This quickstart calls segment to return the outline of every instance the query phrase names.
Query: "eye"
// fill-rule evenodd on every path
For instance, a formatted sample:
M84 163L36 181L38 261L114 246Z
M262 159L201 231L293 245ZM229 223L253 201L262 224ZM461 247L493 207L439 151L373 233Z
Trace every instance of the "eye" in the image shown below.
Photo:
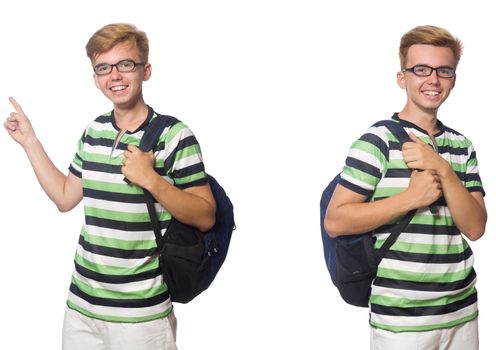
M95 73L99 74L108 72L110 67L110 65L108 64L101 64L94 67L94 69Z
M438 69L438 74L442 76L450 77L454 75L454 70L452 68L446 67L442 67Z
M128 60L123 60L125 61L121 61L118 63L118 67L123 69L127 69L128 70L134 68L135 64L134 61Z
M426 66L415 66L414 68L414 72L415 74L424 75L429 75L431 73L432 69L430 67Z

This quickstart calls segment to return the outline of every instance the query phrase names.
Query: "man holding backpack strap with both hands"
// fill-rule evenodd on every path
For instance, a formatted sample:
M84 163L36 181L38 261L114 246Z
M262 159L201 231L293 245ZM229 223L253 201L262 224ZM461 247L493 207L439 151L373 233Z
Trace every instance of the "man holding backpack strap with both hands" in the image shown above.
M484 192L478 172L476 153L470 141L461 134L441 123L437 118L438 109L448 97L456 82L456 68L462 52L461 42L444 29L432 26L419 26L406 33L401 39L400 48L401 71L397 73L398 86L406 90L407 100L405 107L391 118L402 126L413 140L394 150L391 145L398 144L386 127L377 123L352 145L338 185L329 204L324 222L326 230L331 237L372 231L377 240L375 244L377 249L389 234L394 223L412 209L417 209L416 214L380 263L372 287L370 300L371 349L478 349L476 273L473 268L473 253L461 234L473 241L478 239L484 234L487 217L483 196Z

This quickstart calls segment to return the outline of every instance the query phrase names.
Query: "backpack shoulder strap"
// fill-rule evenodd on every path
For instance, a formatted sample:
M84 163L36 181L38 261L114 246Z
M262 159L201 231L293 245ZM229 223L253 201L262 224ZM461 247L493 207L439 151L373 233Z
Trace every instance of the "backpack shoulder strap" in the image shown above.
M141 151L146 152L153 150L157 143L165 128L169 127L177 123L178 121L175 117L157 114L157 116L151 120L149 124L145 128L140 143L139 147ZM160 225L155 208L155 200L151 193L144 189L144 198L146 203L155 237L158 250L161 251L163 244Z
M399 122L389 119L391 120L386 120L381 122L379 125L383 125L399 140L400 144L401 145L402 145L407 142L412 142L411 138L410 137L406 132Z
M384 257L386 253L394 243L402 232L413 218L416 212L416 209L414 209L405 214L401 219L393 228L389 236L383 244L379 250L379 261ZM407 142L413 142L399 122L390 119L381 122L380 124L385 126L398 140L400 144L400 146Z
M416 212L416 209L413 209L403 216L403 217L393 228L390 234L386 240L380 248L378 252L378 262L380 262L387 252L391 247L403 231L407 226L414 216Z
M173 125L179 121L174 117L166 115L160 115L156 114L158 115L150 121L148 125L144 128L144 132L140 141L139 147L142 152L147 152L153 149L157 143L164 129Z

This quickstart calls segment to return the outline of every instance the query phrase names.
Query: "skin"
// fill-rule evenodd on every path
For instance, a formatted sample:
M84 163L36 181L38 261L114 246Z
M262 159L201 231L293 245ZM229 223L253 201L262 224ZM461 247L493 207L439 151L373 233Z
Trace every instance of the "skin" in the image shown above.
M415 135L410 134L412 141L404 144L402 150L404 160L409 168L414 169L408 187L404 192L376 202L366 202L366 197L358 194L340 185L337 186L328 207L325 222L325 228L331 237L347 234L353 234L370 231L381 226L411 210L429 206L443 194L445 198L455 224L466 237L473 241L478 239L484 234L487 218L487 214L482 193L478 192L468 192L448 163L430 146L419 139ZM440 78L434 70L430 77L418 77L410 72L397 72L397 84L406 91L407 101L399 115L401 119L408 121L426 130L432 138L437 131L437 113L439 108L448 97L455 84L456 78ZM433 67L445 66L456 67L453 52L448 48L425 45L413 45L408 50L406 67L423 64Z
M178 220L195 227L202 231L206 231L212 227L215 222L215 201L208 184L192 187L182 190L175 187L163 179L153 168L154 158L152 152L143 153L136 146L130 145L124 155L122 170L125 177L133 183L148 190L157 200L164 207ZM26 153L41 186L60 211L64 212L73 209L82 199L82 180L70 172L66 175L56 168L50 159L36 135L29 119L14 98L8 98L15 109L7 119L4 126L11 138L22 146ZM133 72L120 73L114 66L110 74L103 76L94 75L95 86L113 103L115 120L117 125L121 131L118 140L126 130L133 131L143 123L147 116L148 108L143 98L142 88L143 82L148 80L151 76L151 65L148 63L143 66L137 66ZM102 63L114 64L125 59L131 59L136 62L141 62L139 53L136 47L127 43L120 43L108 51L95 56L92 61L93 66Z

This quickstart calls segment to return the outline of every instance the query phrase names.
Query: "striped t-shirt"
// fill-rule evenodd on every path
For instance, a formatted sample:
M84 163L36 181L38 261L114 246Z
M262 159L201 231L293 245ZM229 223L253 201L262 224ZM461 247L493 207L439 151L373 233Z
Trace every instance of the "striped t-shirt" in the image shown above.
M135 185L126 183L121 170L123 155L129 144L138 146L145 126L157 116L150 107L146 121L134 132L125 132L118 143L113 145L120 132L115 123L113 112L100 116L88 126L79 142L77 152L69 168L71 172L82 179L85 221L82 227L75 256L75 270L73 274L67 303L69 307L90 317L112 322L143 322L167 316L173 310L167 286L164 283L159 267L155 238L142 189ZM207 183L199 144L191 131L180 121L164 130L154 150L156 171L168 182L180 188L186 188ZM157 202L156 207L162 229L166 228L171 215Z
M395 332L432 330L452 327L474 319L478 316L476 283L476 274L473 268L473 252L454 223L445 200L441 198L429 207L419 208L410 223L400 235L379 265L377 275L373 283L370 299L370 322L371 326ZM410 172L403 159L399 143L382 122L377 122L363 136L352 145L343 170L340 184L357 193L367 196L372 201L383 199L405 191L409 184ZM434 147L441 156L448 161L460 180L470 192L478 191L484 193L479 175L475 150L468 138L438 122L439 131L435 136L435 146L427 132L413 124L399 119L396 113L392 118L401 124L407 133L412 132L419 138ZM400 220L398 219L374 230L375 246L379 248L391 232L392 224Z

